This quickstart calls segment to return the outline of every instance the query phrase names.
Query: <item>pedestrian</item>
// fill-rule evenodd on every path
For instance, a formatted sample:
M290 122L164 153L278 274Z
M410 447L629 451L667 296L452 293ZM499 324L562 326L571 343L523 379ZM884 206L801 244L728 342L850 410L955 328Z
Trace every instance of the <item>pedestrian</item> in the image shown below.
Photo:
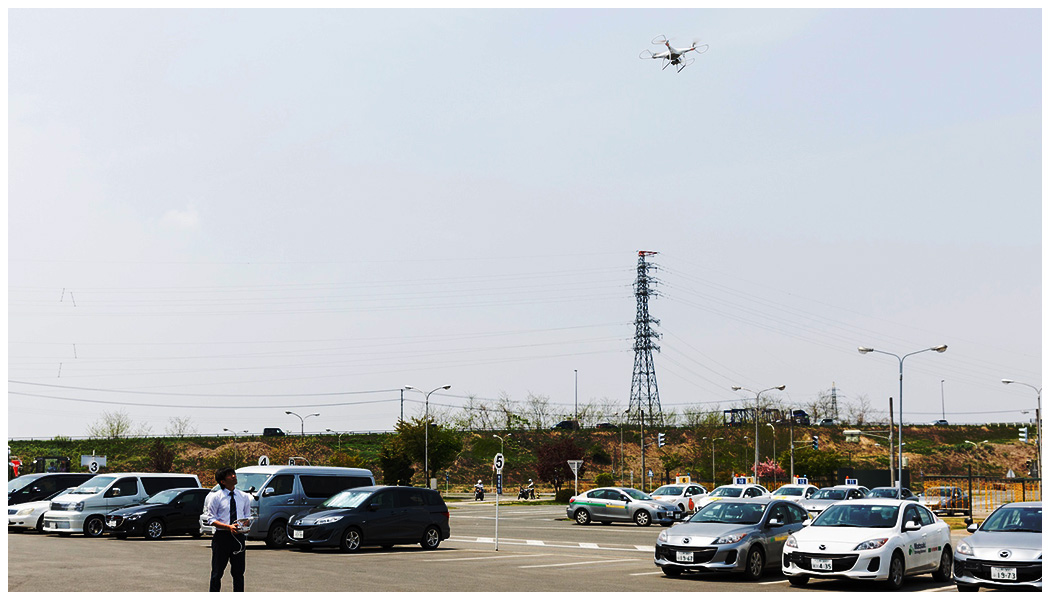
M209 592L219 592L226 565L230 565L234 592L244 592L245 550L245 538L242 526L249 521L251 495L235 488L238 476L233 468L226 467L217 470L214 475L219 488L208 495L205 501L205 521L216 528L212 541L212 554Z

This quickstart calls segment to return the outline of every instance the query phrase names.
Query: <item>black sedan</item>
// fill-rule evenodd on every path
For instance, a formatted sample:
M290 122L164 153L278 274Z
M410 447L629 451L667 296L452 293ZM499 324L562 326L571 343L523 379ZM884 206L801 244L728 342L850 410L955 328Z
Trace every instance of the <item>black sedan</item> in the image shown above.
M130 535L142 535L149 539L158 539L166 535L183 534L200 536L199 519L204 509L204 501L210 490L202 488L173 488L156 493L142 503L121 508L108 513L105 518L105 531L119 538L125 538Z
M299 548L322 547L338 547L345 552L355 552L362 546L380 546L388 548L396 544L419 544L426 550L436 549L442 540L450 537L449 510L437 491L423 488L370 486L343 490L312 509L297 514L288 520L287 533L290 543Z

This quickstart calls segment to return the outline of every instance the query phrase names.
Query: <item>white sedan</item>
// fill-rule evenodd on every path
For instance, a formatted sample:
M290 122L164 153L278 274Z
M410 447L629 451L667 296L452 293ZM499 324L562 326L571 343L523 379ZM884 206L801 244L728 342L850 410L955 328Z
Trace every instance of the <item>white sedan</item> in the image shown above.
M694 483L685 483L683 484L670 484L662 486L655 490L650 494L654 499L673 504L678 506L681 511L686 512L693 512L695 509L695 501L706 495L707 491L704 487Z
M812 578L843 578L861 580L883 581L890 590L900 589L905 575L931 573L937 582L951 581L953 562L949 526L927 509L915 502L890 499L861 499L830 506L811 522L809 526L789 537L785 543L781 569L793 586L803 586Z
M728 484L716 488L706 496L700 498L695 501L695 509L698 510L711 503L717 501L724 499L745 498L770 497L770 492L762 486L757 484Z
M35 529L39 531L43 531L43 514L50 509L51 499L71 491L76 487L56 491L42 500L8 506L9 522L9 530Z

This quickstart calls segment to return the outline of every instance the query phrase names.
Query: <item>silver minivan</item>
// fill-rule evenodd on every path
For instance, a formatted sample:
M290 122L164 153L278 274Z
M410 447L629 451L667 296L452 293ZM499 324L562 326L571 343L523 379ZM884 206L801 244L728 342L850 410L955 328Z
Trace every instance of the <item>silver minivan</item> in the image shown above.
M264 540L268 547L279 547L285 545L288 541L286 526L290 517L309 508L316 506L328 498L345 489L375 485L373 474L368 469L318 466L291 466L270 465L236 468L238 482L236 488L253 495L250 509L253 522L250 530L246 535L247 539ZM207 534L214 533L214 528L202 522L202 532Z
M197 475L173 473L109 473L95 476L69 492L53 498L49 510L43 514L43 531L67 536L73 533L83 533L89 537L99 537L104 533L106 513L142 501L156 493L168 489L182 487L201 487Z

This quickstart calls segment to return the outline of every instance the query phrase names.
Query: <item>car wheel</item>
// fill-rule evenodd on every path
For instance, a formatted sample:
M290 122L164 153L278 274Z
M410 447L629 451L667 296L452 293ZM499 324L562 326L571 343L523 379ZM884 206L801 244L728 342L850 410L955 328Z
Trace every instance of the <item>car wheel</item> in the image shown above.
M801 575L799 576L792 576L788 577L788 581L791 586L796 587L803 587L807 585L809 580L808 576Z
M35 527L36 531L43 531L44 524L44 520L43 515L41 515Z
M265 539L265 542L268 547L275 548L282 547L288 543L288 538L286 528L286 521L282 520L278 520L271 526Z
M896 591L902 587L904 576L904 563L903 556L896 552L892 557L890 561L888 577L885 583L886 588L892 591Z
M762 575L765 564L765 559L762 550L758 547L754 547L748 553L745 565L745 578L752 581L759 579Z
M942 553L940 564L938 570L933 573L934 580L938 582L946 582L952 579L953 556L949 548L946 546Z
M635 513L633 521L639 526L644 527L651 525L652 518L648 511L644 510L640 510Z
M164 524L158 519L153 519L145 526L145 538L152 540L160 539L164 533Z
M434 550L438 548L441 538L439 529L435 526L431 525L424 532L420 545L425 550Z
M590 523L591 519L589 514L586 510L581 508L577 510L574 514L574 519L577 524L582 525L586 525Z
M84 534L88 537L100 537L104 531L104 522L101 516L90 516L85 522L84 527Z
M684 513L686 509L685 508L683 504L679 504L678 507L680 511Z
M684 572L684 570L678 567L665 565L661 567L662 570L665 575L671 577L680 577Z
M361 532L355 527L349 527L343 534L340 541L340 549L344 552L350 553L357 552L360 548L362 540Z
M965 585L957 582L957 592L978 592L981 586L973 585Z

